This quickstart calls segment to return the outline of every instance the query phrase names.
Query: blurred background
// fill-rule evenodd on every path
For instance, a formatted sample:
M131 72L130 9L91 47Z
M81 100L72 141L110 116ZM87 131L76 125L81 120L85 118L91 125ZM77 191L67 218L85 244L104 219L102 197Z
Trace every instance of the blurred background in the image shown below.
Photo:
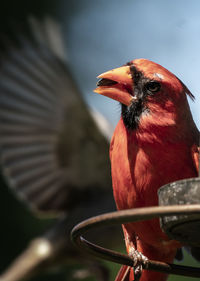
M116 67L136 58L146 58L161 64L180 78L188 87L195 96L195 102L190 102L191 110L196 124L200 129L200 116L199 73L200 58L199 54L200 44L200 22L199 18L200 2L196 0L189 1L183 0L166 1L162 0L127 0L123 1L117 0L101 0L97 1L87 0L60 0L26 1L19 0L15 1L1 1L0 18L0 28L1 34L7 33L11 23L18 22L23 25L27 24L26 18L30 15L42 20L49 15L60 24L66 53L66 61L74 79L86 103L94 109L99 111L111 124L114 128L120 116L120 106L116 102L93 93L97 81L96 76L105 71ZM31 239L46 231L53 223L55 219L41 219L36 216L22 203L15 196L8 187L9 183L1 175L0 204L1 232L0 237L0 271L3 272L15 257L23 251ZM77 268L82 270L82 263L76 262L71 263L67 262L60 267L59 263L55 266L51 266L49 270L41 273L29 280L54 280L58 281L71 280L76 280L80 274L74 274ZM110 277L112 281L119 267L111 263L106 263L111 273ZM196 264L187 254L183 264L192 265ZM170 276L169 280L183 280L188 281L192 278ZM121 244L115 243L115 249L124 248ZM94 276L89 276L86 280L97 280Z

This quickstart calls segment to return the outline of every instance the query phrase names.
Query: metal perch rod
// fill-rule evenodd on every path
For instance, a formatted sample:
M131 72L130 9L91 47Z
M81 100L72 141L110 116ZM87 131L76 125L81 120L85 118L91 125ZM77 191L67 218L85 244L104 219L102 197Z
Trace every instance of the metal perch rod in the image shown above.
M192 205L185 205L163 206L149 207L132 209L108 213L93 217L82 222L75 226L72 231L71 234L72 241L80 248L96 256L116 263L132 266L133 262L131 258L127 255L122 254L99 246L92 243L83 238L82 235L89 231L98 227L107 226L132 222L140 221L149 220L153 218L160 217L176 215L181 215L200 214L200 204L196 204ZM152 260L149 260L147 264L144 269L158 271L170 274L180 275L192 277L200 277L200 268L170 264Z

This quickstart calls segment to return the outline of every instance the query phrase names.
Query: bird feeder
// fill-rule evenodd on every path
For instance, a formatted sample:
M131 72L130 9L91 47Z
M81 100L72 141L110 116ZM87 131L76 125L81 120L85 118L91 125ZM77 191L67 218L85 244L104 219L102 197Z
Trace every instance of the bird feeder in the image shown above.
M182 215L165 216L160 219L161 227L166 234L171 238L179 241L186 245L200 247L200 238L199 234L200 224L200 214L191 214L189 215L186 214ZM185 205L200 204L200 177L194 178L186 179L171 183L164 186L159 189L158 193L159 201L159 205L162 206Z

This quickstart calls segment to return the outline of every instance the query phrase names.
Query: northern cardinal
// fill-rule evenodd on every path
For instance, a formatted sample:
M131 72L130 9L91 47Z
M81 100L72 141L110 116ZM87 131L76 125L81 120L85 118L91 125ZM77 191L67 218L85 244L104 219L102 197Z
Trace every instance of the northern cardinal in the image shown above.
M123 66L104 73L97 77L102 79L98 82L95 92L119 101L121 104L121 117L118 123L111 141L110 152L112 179L115 202L119 210L133 208L152 206L158 205L158 200L157 191L164 184L185 178L198 177L198 150L199 132L193 120L187 100L187 95L194 100L194 97L185 85L172 73L160 65L146 59L136 59ZM178 241L170 240L161 229L157 218L153 220L127 224L123 225L126 246L128 253L134 257L134 252L144 263L146 258L171 263L175 256L177 251L181 246ZM167 279L167 274L144 270L141 277L141 281L163 281ZM133 280L133 270L123 265L116 280Z

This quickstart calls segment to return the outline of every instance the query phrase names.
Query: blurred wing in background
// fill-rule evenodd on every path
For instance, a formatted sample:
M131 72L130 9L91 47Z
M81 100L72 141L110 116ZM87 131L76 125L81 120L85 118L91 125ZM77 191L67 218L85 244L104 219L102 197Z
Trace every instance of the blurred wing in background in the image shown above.
M11 29L9 36L1 35L0 64L0 146L1 166L9 187L13 189L14 193L28 205L35 214L57 214L59 218L55 224L48 231L32 241L24 251L0 277L2 281L13 281L20 280L42 269L41 264L45 263L50 269L55 264L59 265L62 260L75 259L87 264L99 280L108 280L108 271L97 262L87 258L72 246L70 239L70 231L75 224L86 218L100 213L114 210L114 204L112 196L109 157L108 159L109 139L112 134L112 128L101 114L90 109L84 102L67 66L65 59L65 53L59 28L52 20L47 19L42 23L32 18L29 25L21 26L17 25ZM113 234L113 228L104 235L97 233L94 237L108 244L114 243ZM45 254L40 252L42 248L46 249Z
M113 133L111 127L101 115L88 109L81 96L64 61L64 49L58 26L51 19L46 19L43 24L31 18L30 25L31 37L27 35L23 28L19 26L12 41L4 36L2 40L0 64L0 130L1 162L4 174L10 187L12 187L18 196L27 202L31 209L42 212L54 212L67 211L83 203L96 193L110 189L111 183L109 170L108 143L106 136Z

